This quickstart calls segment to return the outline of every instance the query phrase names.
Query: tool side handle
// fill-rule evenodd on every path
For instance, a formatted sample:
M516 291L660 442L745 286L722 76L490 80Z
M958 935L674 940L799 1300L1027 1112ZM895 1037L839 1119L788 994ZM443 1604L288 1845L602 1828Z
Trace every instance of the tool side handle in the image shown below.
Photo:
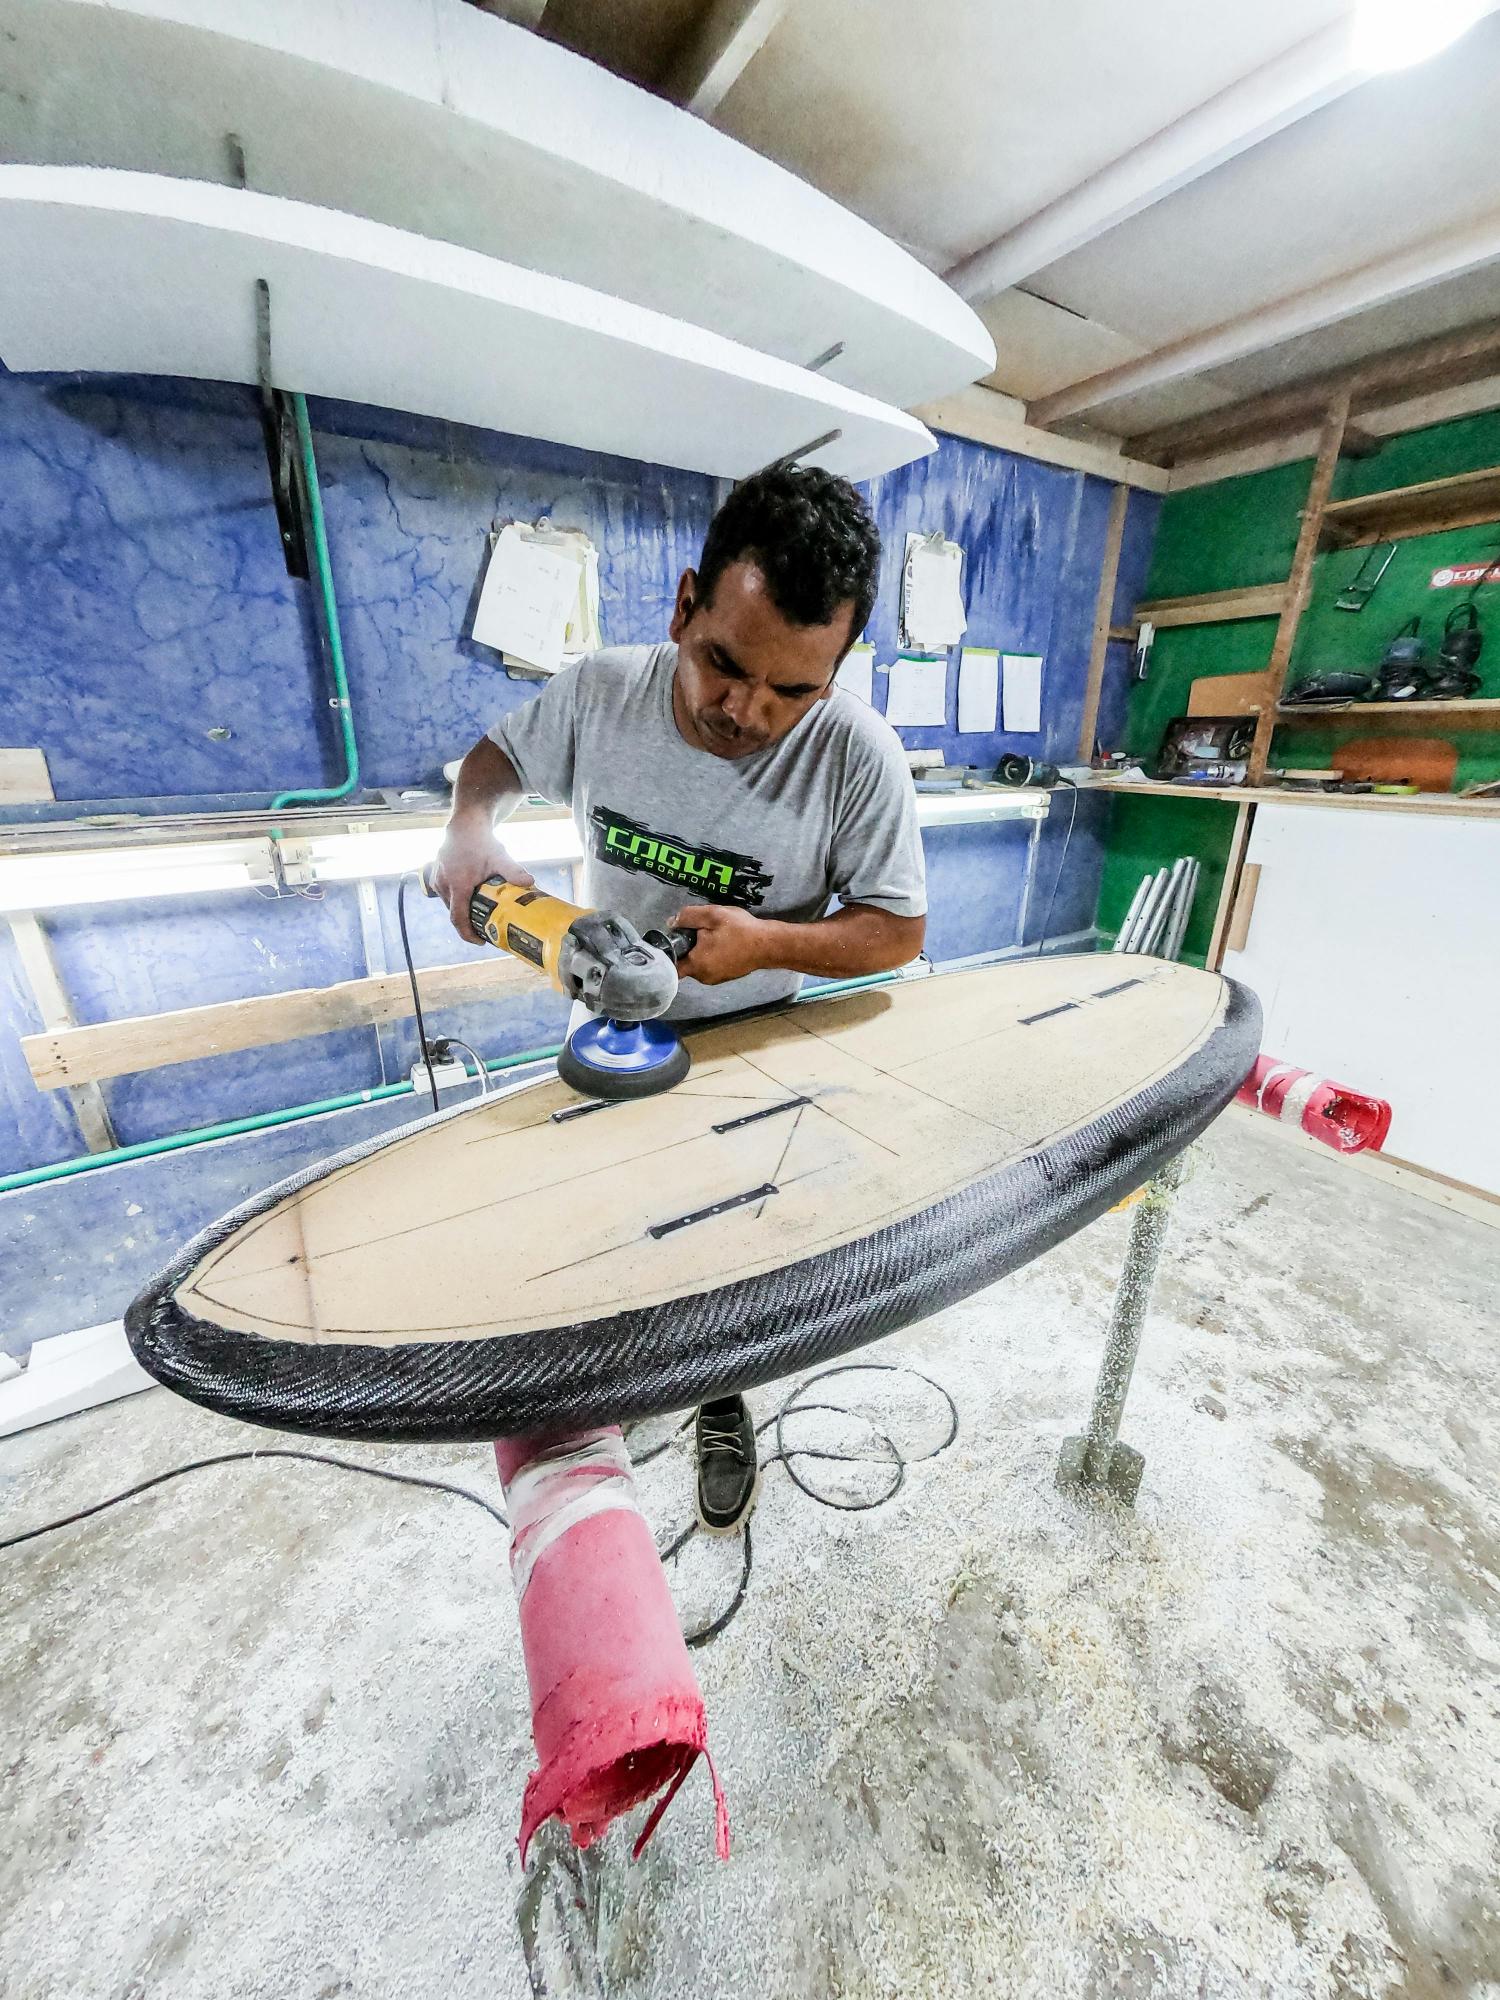
M679 964L695 947L698 935L696 928L688 927L665 931L657 929L644 933L644 941L672 957Z

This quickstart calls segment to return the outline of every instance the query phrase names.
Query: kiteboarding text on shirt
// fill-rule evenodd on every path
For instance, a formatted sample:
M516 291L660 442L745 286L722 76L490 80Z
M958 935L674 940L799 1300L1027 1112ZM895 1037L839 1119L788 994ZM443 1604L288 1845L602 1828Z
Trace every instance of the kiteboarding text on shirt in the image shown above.
M655 832L638 822L605 808L595 806L590 812L593 852L600 861L652 876L694 892L705 901L723 902L750 908L760 904L774 878L756 859L739 853L685 841L673 835Z

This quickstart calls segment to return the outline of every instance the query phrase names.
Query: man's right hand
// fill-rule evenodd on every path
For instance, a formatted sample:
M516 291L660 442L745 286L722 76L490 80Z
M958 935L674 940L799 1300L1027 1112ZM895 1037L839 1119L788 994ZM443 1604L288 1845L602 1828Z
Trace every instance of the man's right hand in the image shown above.
M427 875L432 891L445 901L454 928L468 943L483 943L470 922L470 904L475 889L483 882L496 878L520 887L534 887L533 875L510 856L496 835L492 822L487 815L469 820L456 816L450 821L436 857Z

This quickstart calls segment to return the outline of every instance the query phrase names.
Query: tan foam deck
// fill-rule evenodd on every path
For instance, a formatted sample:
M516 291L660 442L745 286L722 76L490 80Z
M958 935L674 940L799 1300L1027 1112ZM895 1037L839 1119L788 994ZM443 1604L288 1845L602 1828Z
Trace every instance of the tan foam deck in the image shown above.
M418 1130L288 1196L212 1250L176 1290L179 1307L227 1330L289 1339L390 1345L541 1330L677 1299L784 1266L906 1218L1103 1113L1182 1064L1223 1019L1228 988L1216 975L1150 960L1088 955L904 982L694 1034L692 1073L675 1091L554 1123L552 1115L581 1101L555 1079L521 1088ZM768 1185L777 1191L654 1236L651 1231ZM800 1097L809 1101L745 1125L730 1122Z

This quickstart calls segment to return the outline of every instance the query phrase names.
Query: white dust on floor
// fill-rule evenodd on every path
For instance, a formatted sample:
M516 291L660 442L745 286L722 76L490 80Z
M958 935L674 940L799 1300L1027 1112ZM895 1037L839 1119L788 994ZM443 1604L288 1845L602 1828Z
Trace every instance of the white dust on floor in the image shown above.
M1233 1119L1216 1128L1180 1201L1124 1431L1148 1459L1135 1514L1054 1491L1055 1452L1085 1412L1127 1219L1111 1218L1003 1284L871 1353L925 1370L955 1396L961 1435L875 1513L818 1508L772 1467L757 1510L752 1591L736 1624L697 1659L735 1828L732 1862L714 1862L706 1778L695 1773L639 1866L618 1833L585 1874L582 1913L604 1991L620 2000L821 1995L1338 1996L1499 1994L1500 1401L1488 1324L1500 1237ZM308 1466L225 1467L1 1559L9 1607L0 1635L9 1833L0 1871L9 2000L94 1997L524 1996L513 1841L530 1745L501 1535L477 1509ZM8 1520L35 1520L195 1451L222 1449L236 1429L157 1393L0 1447ZM910 1377L838 1377L826 1387L918 1453L941 1436L942 1405ZM728 1600L738 1565L733 1547L694 1542L678 1565L678 1600L691 1627ZM687 1456L674 1448L639 1476L661 1540L688 1517ZM493 1489L484 1451L354 1453ZM856 1443L870 1432L806 1417L796 1440ZM845 1497L884 1476L800 1463Z

